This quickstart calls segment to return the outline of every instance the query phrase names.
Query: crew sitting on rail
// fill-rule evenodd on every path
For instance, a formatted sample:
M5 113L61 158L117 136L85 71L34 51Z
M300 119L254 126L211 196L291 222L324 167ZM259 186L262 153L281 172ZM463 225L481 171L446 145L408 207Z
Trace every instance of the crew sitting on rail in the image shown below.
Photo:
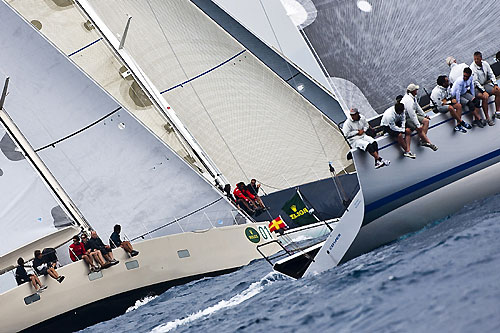
M56 265L56 263L50 262L48 263L44 261L42 254L40 250L35 250L34 253L33 267L35 271L38 275L48 275L55 279L60 283L64 280L64 276L60 276L55 269Z
M258 184L256 183L256 179L251 179L250 183L246 186L246 188L251 194L255 196L255 200L256 202L261 208L265 210L266 208L262 200L258 194L258 192L260 188L260 184Z
M480 117L479 112L480 100L475 97L474 84L473 85L472 70L467 66L463 71L463 76L457 79L453 86L451 90L451 95L461 102L462 107L466 106L471 110L474 117L472 124L481 128L486 125L486 121Z
M87 234L83 233L82 232L81 239L81 240L86 250L86 254L91 257L95 260L96 264L99 264L101 269L106 268L110 266L110 263L107 263L102 254L100 250L94 250L90 249L88 242L88 238Z
M406 123L406 127L412 131L416 131L420 139L420 146L428 147L435 151L439 148L436 145L432 144L427 136L428 129L429 127L430 117L427 116L418 103L416 96L418 92L419 86L413 83L408 85L406 94L402 98L401 102L405 107ZM406 136L406 140L408 143L411 139L411 136Z
M468 131L465 129L471 129L472 127L470 124L462 120L462 108L461 104L457 102L457 100L451 97L451 91L449 85L449 80L446 75L442 75L437 78L437 83L436 87L432 90L430 98L431 105L435 108L437 112L444 113L449 112L456 121L456 125L454 131L465 133Z
M446 63L450 68L450 72L448 76L449 77L450 85L451 87L454 83L454 82L462 76L463 71L468 65L464 63L457 64L456 60L454 57L450 56L445 59Z
M41 292L47 288L47 286L41 284L41 283L38 277L34 274L29 274L26 272L24 259L20 257L17 261L18 265L15 272L15 278L18 285L20 285L31 281L32 284L36 291L37 292Z
M122 241L120 238L121 226L117 223L114 227L114 231L111 235L109 239L109 244L111 248L112 249L118 247L120 247L124 249L132 258L140 253L134 249L129 241Z
M69 251L70 259L74 262L78 261L83 259L89 266L91 272L96 272L100 270L98 266L94 264L91 254L87 254L84 244L80 242L80 238L77 234L73 238L73 244L69 244Z
M94 230L92 231L91 232L91 237L88 241L87 244L90 249L94 251L100 251L103 257L112 265L118 264L120 262L119 261L113 258L112 250L110 246L109 245L105 245Z
M367 152L375 158L375 169L391 164L389 160L385 160L380 157L378 151L378 145L375 139L367 135L366 131L370 127L365 117L359 113L358 108L351 108L350 113L351 118L347 118L343 125L342 130L350 145L354 148L358 148Z
M256 203L254 202L255 198L246 188L244 183L243 182L239 182L236 186L236 187L233 192L236 202L243 207L245 211L251 215L255 213L257 209Z
M393 106L389 107L383 114L381 121L381 125L384 129L384 132L388 134L392 137L395 137L400 145L404 152L403 156L408 158L415 159L416 155L412 153L410 149L411 137L411 130L405 126L406 121L405 108L403 104L398 102Z
M500 119L500 89L497 83L496 78L488 62L482 60L482 56L481 52L477 51L474 54L474 60L470 67L473 73L474 87L476 90L476 95L482 102L482 106L488 125L493 126L495 122L489 117L488 106L488 100L490 95L495 95L495 116Z

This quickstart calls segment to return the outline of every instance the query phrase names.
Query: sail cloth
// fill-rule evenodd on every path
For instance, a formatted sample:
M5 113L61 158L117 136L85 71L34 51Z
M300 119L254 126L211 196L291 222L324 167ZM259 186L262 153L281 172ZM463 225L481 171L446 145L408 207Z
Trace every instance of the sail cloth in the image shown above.
M339 171L349 164L345 158L348 148L337 127L295 90L221 28L190 1L181 0L115 1L101 1L89 0L97 14L114 34L122 34L127 14L133 17L124 47L151 80L179 117L231 184L257 177L266 193L329 176L327 163L331 160Z
M118 104L36 31L5 4L0 3L0 43L7 46L0 54L0 69L11 77L8 97L5 103L5 109L47 166L92 226L104 237L112 231L114 224L119 223L129 239L140 236L152 230L157 230L148 237L189 230L234 224L233 207L208 183ZM180 221L167 228L160 227L173 221Z
M35 171L8 135L4 128L0 126L0 225L2 237L0 244L0 257L11 251L42 237L57 231L57 227L62 227L70 222L69 219L59 206L57 202ZM6 68L1 68L2 72Z

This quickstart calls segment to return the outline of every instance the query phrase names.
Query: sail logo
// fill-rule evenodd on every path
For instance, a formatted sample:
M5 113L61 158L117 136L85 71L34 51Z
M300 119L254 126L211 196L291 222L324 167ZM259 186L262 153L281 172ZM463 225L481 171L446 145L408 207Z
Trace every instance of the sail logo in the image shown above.
M309 212L307 208L303 208L303 209L297 211L297 209L295 205L294 205L290 207L291 209L294 213L293 213L289 215L292 220L294 220L305 214Z
M247 227L245 230L245 234L247 238L248 239L252 242L255 243L259 243L260 241L260 237L259 233L255 229L251 227Z

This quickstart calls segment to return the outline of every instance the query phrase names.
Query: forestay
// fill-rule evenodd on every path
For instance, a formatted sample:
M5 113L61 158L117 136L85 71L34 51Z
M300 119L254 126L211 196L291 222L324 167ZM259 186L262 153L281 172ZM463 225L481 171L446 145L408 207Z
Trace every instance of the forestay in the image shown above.
M161 228L148 236L157 236L169 233L233 224L236 218L244 221L227 201L182 160L160 141L37 32L6 5L0 3L0 43L5 46L0 55L1 71L12 78L4 108L91 225L105 238L112 230L114 224L119 223L129 238L137 237L173 221L180 221L166 228Z
M151 80L186 126L229 181L234 185L238 181L256 178L264 184L264 189L268 192L323 178L329 177L328 161L333 161L339 171L348 165L345 157L348 147L338 129L312 105L199 9L189 1L170 0L126 1L99 1L91 0L86 2L90 3L99 17L117 35L122 35L127 15L133 16L124 47Z
M57 231L57 229L71 224L71 222L35 171L0 124L0 200L1 204L0 209L0 224L3 236L0 242L0 257L11 251L42 237ZM2 67L2 74L6 68Z

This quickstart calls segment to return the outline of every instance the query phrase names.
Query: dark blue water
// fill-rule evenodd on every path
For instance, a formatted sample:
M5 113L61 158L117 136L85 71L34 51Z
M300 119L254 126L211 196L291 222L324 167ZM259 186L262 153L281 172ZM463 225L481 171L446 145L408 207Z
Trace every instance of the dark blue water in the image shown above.
M89 332L101 331L210 332L414 332L500 332L500 195L468 205L454 215L431 224L419 232L406 236L395 242L357 258L341 266L311 278L294 281L272 272L269 265L261 259L233 273L213 278L208 278L173 288L161 295L115 319L95 325L85 330Z

